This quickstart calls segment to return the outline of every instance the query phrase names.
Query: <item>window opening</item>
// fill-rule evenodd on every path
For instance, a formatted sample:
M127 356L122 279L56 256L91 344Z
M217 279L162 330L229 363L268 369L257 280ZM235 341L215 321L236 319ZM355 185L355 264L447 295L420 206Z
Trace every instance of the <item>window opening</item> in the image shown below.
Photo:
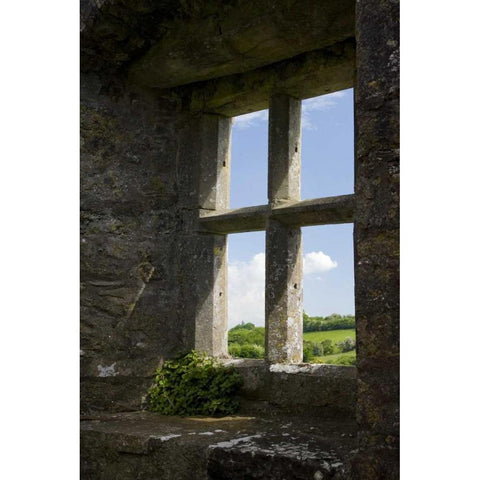
M268 109L255 112L238 116L233 118L231 150L231 156L230 209L239 208L247 206L267 204L267 169L268 147Z
M354 365L356 358L355 342L354 287L353 232L353 224L339 224L308 227L302 227L304 251L303 276L303 311L303 345L304 361L311 363L319 363L345 365Z
M301 168L302 176L301 195L302 199L333 196L353 193L354 189L354 120L353 89L347 89L329 94L311 98L302 101L302 137Z
M325 192L305 201L300 200L302 160L301 133L302 100L278 92L270 98L268 114L268 129L265 117L257 116L264 124L263 146L267 137L267 175L262 184L268 195L268 202L255 198L248 173L244 177L245 181L235 186L235 169L231 175L232 181L230 192L240 187L245 198L242 202L247 208L241 208L235 200L228 209L225 200L228 190L228 172L223 168L228 161L229 128L230 120L222 117L205 116L205 129L210 128L213 136L206 142L202 159L205 173L201 178L216 179L216 189L200 188L201 198L205 197L205 208L200 214L200 223L204 233L214 234L207 237L213 248L214 260L211 282L213 295L205 297L213 300L213 304L203 302L203 308L196 314L199 345L204 337L203 332L212 329L214 342L209 351L227 354L228 329L240 324L252 324L252 328L259 328L260 319L264 311L265 339L265 358L272 363L300 363L304 357L302 322L304 283L303 265L305 257L307 277L310 273L309 261L318 262L322 246L310 245L307 234L307 245L303 246L302 227L323 225L335 229L354 220L354 196L350 194L327 196ZM232 254L236 244L234 238L256 235L244 232L260 232L264 248L250 251L250 258L235 258ZM254 291L249 291L254 277L240 274L240 268L253 268L265 265L262 277L264 287L255 287ZM227 235L230 241L229 276L222 252ZM248 300L256 297L258 306L248 312ZM351 302L353 310L353 261L351 257ZM253 137L249 146L253 151L260 140ZM310 173L307 168L306 178L319 176L317 172ZM231 291L222 297L214 295L218 291ZM250 240L242 240L237 245L252 245ZM235 282L240 298L232 289ZM249 164L258 172L258 164ZM230 316L226 315L228 300ZM337 251L332 252L324 255L337 255ZM309 286L307 281L307 307ZM230 276L228 288L225 283ZM330 313L339 313L336 308ZM350 239L350 246L352 241L350 224ZM337 240L336 247L342 243Z
M228 351L231 356L239 358L264 358L265 352L265 232L249 232L238 234L228 235Z

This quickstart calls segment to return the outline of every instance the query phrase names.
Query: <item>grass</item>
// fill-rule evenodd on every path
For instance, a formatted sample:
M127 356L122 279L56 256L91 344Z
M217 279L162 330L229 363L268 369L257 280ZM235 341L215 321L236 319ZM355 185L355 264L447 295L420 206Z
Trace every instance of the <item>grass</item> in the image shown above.
M314 357L310 363L338 364L339 365L352 365L356 358L356 352L355 350L343 353L338 351L336 344L348 337L355 339L355 329L346 329L342 330L338 330L315 332L307 332L303 334L304 340L315 342L320 342L327 339L330 339L334 345L334 353L330 355Z
M343 353L339 353L325 356L318 357L314 357L311 363L339 364L350 364L351 360L356 359L356 354L355 350Z
M320 342L326 339L330 339L335 344L338 342L345 340L346 336L355 339L355 329L346 329L344 330L338 330L315 332L307 332L303 334L304 340Z

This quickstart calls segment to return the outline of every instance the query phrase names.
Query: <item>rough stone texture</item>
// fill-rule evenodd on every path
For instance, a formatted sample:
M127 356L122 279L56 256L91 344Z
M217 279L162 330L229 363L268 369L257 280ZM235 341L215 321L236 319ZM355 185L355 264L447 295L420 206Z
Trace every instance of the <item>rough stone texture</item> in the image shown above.
M247 71L303 53L319 49L352 37L354 29L354 0L304 0L300 1L278 0L274 2L259 2L255 0L230 0L226 2L207 0L192 2L203 10L187 19L183 18L166 25L168 29L162 37L129 71L132 82L150 87L167 88Z
M302 238L301 229L288 226L271 218L267 221L266 240L265 320L266 334L266 353L268 361L275 363L300 363L303 357L302 334L303 319L302 314L303 289ZM269 204L272 208L290 201L300 201L301 101L285 95L272 95L269 114L268 186L268 194Z
M216 113L229 116L233 116L268 108L272 92L288 95L297 98L309 98L353 87L355 82L355 40L351 38L334 45L310 52L245 73L218 78L174 89L175 93L184 99L185 104L189 110Z
M350 422L324 422L320 424L297 417L267 418L244 417L208 418L179 418L139 412L128 414L106 415L99 418L83 421L81 427L81 464L82 478L90 480L171 479L225 480L272 479L284 478L300 480L335 479L344 479L348 454L356 446L355 425Z
M210 280L205 300L198 304L195 323L195 349L219 357L228 357L227 343L228 331L227 296L227 239L225 235L207 235L213 245L213 261L201 268L202 275ZM201 120L199 194L199 207L203 210L214 211L228 208L229 203L230 166L231 162L230 155L231 119L216 115L202 115Z
M138 61L131 74L133 83L166 88L193 82L246 71L305 52L312 51L352 37L354 33L354 0L342 0L334 2L322 0L260 2L252 0L81 0L81 15L82 71L94 72L110 76L126 71L133 59ZM306 29L299 29L297 24L304 25Z
M300 201L282 205L276 208L272 209L272 218L290 226L303 226L320 225L344 223L352 223L354 218L355 200L353 195L341 195L343 196L325 197L318 199Z
M228 357L227 344L228 329L227 306L227 259L226 236L222 235L209 235L207 236L198 236L196 246L205 245L206 253L204 258L200 258L195 267L199 273L198 284L203 286L202 292L198 299L195 317L195 349L219 357ZM198 254L192 252L193 257ZM205 251L202 249L200 255Z
M354 479L384 479L393 480L399 478L398 451L399 421L399 44L399 5L397 0L364 0L357 3L356 20L357 54L357 86L355 95L356 149L355 195L356 199L355 245L355 284L357 339L358 391L359 454L354 461Z
M154 427L159 439L146 426L145 437L120 426L110 429L101 422L92 422L83 434L84 478L190 478L193 470L201 478L282 478L333 478L349 479L398 479L398 316L398 102L399 74L398 1L361 0L356 3L355 37L353 41L354 0L309 2L248 0L82 0L82 67L81 330L81 390L83 411L139 409L156 367L182 349L200 348L221 355L225 354L225 231L204 229L208 219L228 208L228 119L210 114L231 116L265 107L270 96L304 98L353 85L355 62L357 75L355 98L356 145L355 206L351 197L339 200L300 202L288 173L296 169L282 161L282 149L292 158L292 138L271 158L270 167L277 181L268 205L244 212L247 229L268 227L267 320L269 360L276 362L301 361L301 240L294 218L321 223L355 220L355 254L358 380L355 388L354 369L314 372L301 365L238 367L248 381L243 391L244 407L265 414L274 410L280 418L287 412L310 413L309 426L332 415L350 417L357 393L358 451L338 469L314 431L303 437L286 444L271 432L238 448L228 443L242 437L220 433L217 443L211 443L206 430L195 432L201 443L180 441L163 420ZM349 440L329 431L326 435L337 452L352 445ZM287 120L282 136L285 141L298 125ZM259 430L241 427L238 433L249 437ZM133 416L126 422L139 428L141 416ZM314 471L310 460L323 467ZM240 467L247 463L249 470L243 473ZM282 145L280 137L271 146ZM270 315L280 305L279 315Z
M81 132L81 347L82 403L84 408L107 408L120 409L138 407L154 370L163 360L186 346L181 316L177 314L177 289L170 279L175 278L177 266L174 257L178 219L175 207L177 196L175 123L177 117L175 105L154 97L126 92L116 98L101 94L98 78L90 76L82 78Z
M181 268L178 273L177 282L180 289L180 301L178 307L189 326L187 336L190 347L221 357L227 356L227 255L225 235L205 234L200 231L198 220L202 211L214 211L228 206L229 197L230 145L231 120L217 115L194 115L188 117L178 133L179 137L178 168L181 185L177 205L180 213L179 240L177 247Z
M285 95L275 95L271 97L269 112L268 174L268 195L269 203L273 206L277 206L286 201L300 201L300 180L301 166L300 162L301 150L301 101Z
M226 210L229 206L229 194L231 159L230 145L231 135L231 129L232 119L217 115L203 115L200 117L201 127L201 133L200 144L202 149L200 153L200 166L199 207L208 210Z
M262 360L248 359L232 359L223 361L228 365L234 365L238 372L243 376L244 382L241 393L242 397L242 411L248 413L273 415L292 414L313 417L320 419L355 419L357 386L356 371L354 367L327 365L295 364L276 364L270 365Z
M274 363L297 363L302 361L303 357L302 332L303 326L302 310L303 300L303 278L302 274L303 264L301 229L284 225L277 221L269 219L267 224L266 245L265 313L266 340L265 347L268 361Z
M355 202L354 195L341 195L343 196L327 197L310 200L286 202L276 207L265 205L241 208L223 211L206 211L201 213L200 220L200 226L205 232L226 234L231 233L266 230L267 222L269 217L282 223L293 227L304 226L349 223L354 222L354 214Z

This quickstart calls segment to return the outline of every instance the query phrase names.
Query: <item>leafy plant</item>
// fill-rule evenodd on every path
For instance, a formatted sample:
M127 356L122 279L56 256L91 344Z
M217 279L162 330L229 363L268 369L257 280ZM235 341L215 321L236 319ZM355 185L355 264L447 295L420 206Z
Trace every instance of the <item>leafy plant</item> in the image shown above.
M149 389L148 406L149 410L167 415L179 415L188 416L195 415L222 416L232 414L238 411L240 405L236 396L242 383L242 377L231 367L225 367L213 358L195 351L192 351L165 362L162 369L157 370L154 385Z

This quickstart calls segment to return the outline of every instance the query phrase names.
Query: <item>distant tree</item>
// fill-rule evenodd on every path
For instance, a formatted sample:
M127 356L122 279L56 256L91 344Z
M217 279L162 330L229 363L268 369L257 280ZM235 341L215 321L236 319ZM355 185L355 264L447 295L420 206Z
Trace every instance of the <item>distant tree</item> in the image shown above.
M240 329L252 330L256 328L257 328L252 322L246 323L242 321L241 323L231 328L230 331L232 331Z
M253 344L259 345L263 347L265 344L265 327L256 327L252 324L249 325L253 325L253 328L232 328L228 333L228 343L231 344L235 343L240 345Z
M355 328L355 317L352 315L347 315L343 316L338 314L332 314L327 317L310 317L305 311L303 314L303 332L320 331L326 331L344 329L350 329Z
M332 340L328 339L326 339L322 341L321 344L323 348L324 355L330 355L334 353L334 349L333 345Z
M337 345L341 352L346 352L351 351L355 349L356 343L354 339L350 337L346 337L343 341L337 343Z
M229 345L228 350L230 355L234 357L241 358L264 358L265 354L265 350L263 346L258 345L254 344L248 344L240 345L235 343Z
M314 357L313 348L312 342L308 341L303 341L303 362L307 362L306 363L310 362L313 358Z
M319 342L312 342L313 355L316 356L323 356L324 354L324 350L323 345Z

